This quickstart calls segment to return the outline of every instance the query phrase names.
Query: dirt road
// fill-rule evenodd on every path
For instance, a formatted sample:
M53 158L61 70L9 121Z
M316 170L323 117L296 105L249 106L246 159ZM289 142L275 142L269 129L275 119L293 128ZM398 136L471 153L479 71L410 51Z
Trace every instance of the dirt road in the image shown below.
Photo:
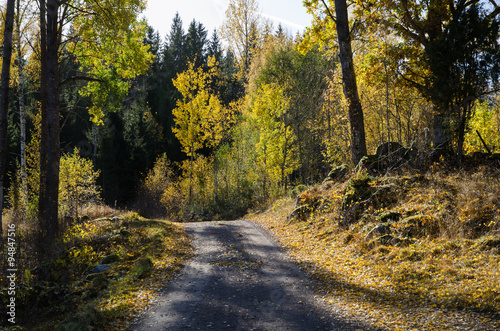
M179 275L161 295L157 303L153 304L131 329L136 330L295 330L344 330L367 329L360 325L353 325L331 315L315 298L312 283L302 271L286 257L272 238L261 227L250 221L222 221L220 222L186 223L186 229L192 236L197 255L185 267Z

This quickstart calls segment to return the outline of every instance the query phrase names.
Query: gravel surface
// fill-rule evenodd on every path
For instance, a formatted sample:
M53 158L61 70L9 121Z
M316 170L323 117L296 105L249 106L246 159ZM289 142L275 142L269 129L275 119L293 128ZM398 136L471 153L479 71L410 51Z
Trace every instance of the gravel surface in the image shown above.
M305 273L289 260L276 243L260 226L250 221L215 221L217 222L185 223L185 228L192 236L196 255L184 268L178 276L161 294L156 303L149 307L131 330L331 330L344 330L369 329L365 326L344 320L339 316L332 316L315 296L312 283Z

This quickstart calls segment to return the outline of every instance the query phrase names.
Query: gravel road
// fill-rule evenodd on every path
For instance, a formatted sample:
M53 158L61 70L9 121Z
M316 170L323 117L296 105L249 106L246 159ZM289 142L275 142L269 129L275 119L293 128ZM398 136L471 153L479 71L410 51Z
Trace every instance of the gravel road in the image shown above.
M186 230L192 235L196 254L166 289L161 293L158 301L150 307L131 330L316 330L353 330L367 328L343 321L341 317L335 317L315 298L312 281L293 263L285 255L274 240L258 225L249 221L216 221L218 222L185 223Z

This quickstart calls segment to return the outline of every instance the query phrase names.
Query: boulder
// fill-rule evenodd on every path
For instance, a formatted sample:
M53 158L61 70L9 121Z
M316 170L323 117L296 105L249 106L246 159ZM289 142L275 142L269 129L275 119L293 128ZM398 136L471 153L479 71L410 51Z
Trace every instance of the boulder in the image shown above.
M387 246L388 245L395 246L399 244L401 240L398 238L396 238L389 234L385 234L383 235L378 237L373 240L372 242L376 242L376 243Z
M385 142L387 143L383 143L377 147L376 151L376 155L380 157L381 156L388 156L392 157L393 156L400 159L406 152L406 148L403 147L400 143L396 142Z
M390 226L386 224L381 224L379 225L378 225L371 230L366 237L367 240L377 237L379 237L390 234L391 233Z
M310 206L306 204L307 205L302 205L293 210L291 214L287 217L287 220L289 224L294 222L297 221L305 221L308 217L311 212L311 208Z
M106 288L108 284L108 280L105 274L103 273L94 273L86 276L85 280L90 281L93 283L94 288L98 289L102 289Z
M130 231L129 231L125 229L121 229L119 233L120 233L120 235L127 238L133 235L132 234Z
M142 258L138 260L135 264L133 269L131 272L133 276L140 279L141 278L145 278L150 272L153 268L153 263L151 259L147 257L146 258Z
M434 221L431 216L422 214L417 215L409 216L405 218L399 222L400 226L400 230L403 236L406 237L413 238L428 235L436 235L438 232L438 223Z
M402 216L403 215L399 212L393 211L385 211L387 212L383 212L378 215L377 220L381 223L386 223L389 221L396 222L400 220Z
M99 264L97 265L88 267L85 271L84 274L85 275L95 274L104 273L110 270L111 268L111 266L107 264Z

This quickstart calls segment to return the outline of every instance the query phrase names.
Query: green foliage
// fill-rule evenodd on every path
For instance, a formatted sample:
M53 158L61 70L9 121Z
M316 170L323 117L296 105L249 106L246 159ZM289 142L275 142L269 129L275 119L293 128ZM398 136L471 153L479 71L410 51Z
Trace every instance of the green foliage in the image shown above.
M218 212L224 217L239 217L247 211L247 209L253 205L256 195L258 194L256 170L252 167L255 153L251 146L246 139L251 137L245 134L242 127L235 127L233 134L235 141L232 145L226 144L222 145L217 151L214 164L215 200ZM243 139L246 144L242 143L240 135L244 135Z
M148 51L149 47L143 43L146 32L146 23L138 21L138 15L145 9L145 0L131 0L123 1L113 0L107 2L105 7L101 4L93 2L84 2L79 9L91 15L76 15L73 25L74 33L79 37L77 42L72 43L68 48L77 58L82 67L82 71L89 71L93 78L81 91L82 96L92 97L92 103L89 112L96 123L101 123L104 116L104 109L114 110L119 109L122 101L129 89L131 81L138 75L145 73L154 56Z
M338 122L330 114L330 109L325 109L324 104L328 78L335 67L335 63L329 60L324 52L315 47L305 54L301 54L291 42L285 39L283 40L269 40L252 66L249 77L249 96L260 92L255 92L267 85L279 88L287 105L286 117L282 119L286 125L291 127L296 138L293 144L296 149L300 165L297 170L301 181L308 184L321 180L325 176L324 169L325 165L324 160L313 156L314 154L323 152L329 141L334 141L338 144L339 140L332 137L332 124Z
M59 213L69 215L76 219L79 215L78 210L90 204L97 204L100 200L100 190L96 184L100 171L95 171L92 161L81 157L76 147L73 154L66 154L61 158L60 169L59 204Z
M282 186L285 186L285 181L290 174L299 167L296 143L296 137L292 128L289 124L289 102L279 87L271 85L263 85L249 101L250 119L259 131L259 139L256 145L257 153L257 161L265 169L267 177L274 183L280 182Z
M28 220L29 219L35 220L38 215L38 198L40 182L40 146L41 114L42 113L38 112L32 116L33 128L31 135L31 140L27 145L26 151L27 173L27 197L23 197L27 211Z
M95 148L96 156L95 160L96 166L101 172L103 199L109 204L129 202L136 196L136 190L144 176L154 163L163 146L164 140L163 130L159 125L146 104L146 91L142 83L139 81L134 84L134 93L128 102L124 102L120 110L109 114L103 119L104 125L93 125L87 133L87 138Z

